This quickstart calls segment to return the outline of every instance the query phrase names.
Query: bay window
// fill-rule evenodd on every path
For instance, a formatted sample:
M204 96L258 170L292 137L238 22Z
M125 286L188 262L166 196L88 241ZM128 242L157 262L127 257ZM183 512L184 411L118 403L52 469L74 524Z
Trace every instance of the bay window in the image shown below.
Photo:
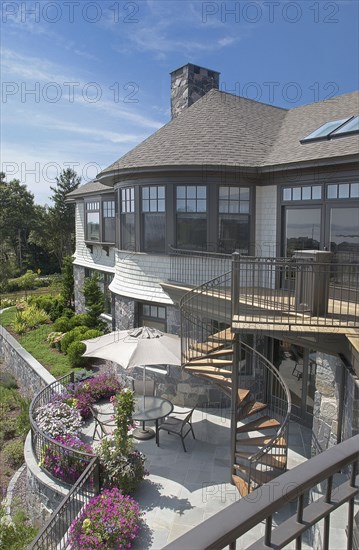
M91 201L86 203L86 239L90 241L100 241L100 201Z
M165 186L151 186L142 188L142 219L143 249L146 252L153 252L164 253L165 251L166 222L165 217Z
M121 212L120 216L121 224L121 248L124 250L134 250L136 242L135 239L135 192L133 187L128 187L120 190Z
M243 254L249 254L250 214L250 190L246 187L219 186L219 211L218 215L219 225L219 252L230 253L236 250Z
M115 243L115 227L116 223L115 212L115 203L114 199L103 199L100 197L95 199L91 199L85 202L85 212L86 218L85 239L90 242Z
M206 250L207 244L207 190L206 186L177 186L176 193L176 222L177 248L200 250Z

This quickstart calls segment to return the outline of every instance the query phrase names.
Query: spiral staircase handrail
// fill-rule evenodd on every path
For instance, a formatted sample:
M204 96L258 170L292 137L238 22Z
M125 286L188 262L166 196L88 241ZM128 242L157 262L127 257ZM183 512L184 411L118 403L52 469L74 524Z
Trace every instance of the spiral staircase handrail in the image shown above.
M231 292L232 272L229 271L206 282L197 286L186 293L180 301L180 308L182 319L182 327L184 320L187 324L187 328L186 335L182 330L182 361L184 365L188 360L193 358L193 353L189 353L190 347L188 341L188 325L194 328L194 334L196 333L196 329L205 328L205 321L203 321L203 317L196 312L200 306L199 298L207 293L211 289L219 289L220 285L225 285L222 296L227 297L231 297ZM254 355L260 362L262 366L278 385L278 397L281 402L283 397L283 407L280 414L280 424L274 434L266 444L247 458L251 469L256 467L263 456L270 453L274 449L279 438L285 437L287 432L291 413L291 397L289 389L287 385L273 364L262 354L244 342L241 342L241 346ZM228 313L227 325L231 326L232 318L232 303ZM219 292L213 296L220 296ZM204 298L202 303L205 303Z

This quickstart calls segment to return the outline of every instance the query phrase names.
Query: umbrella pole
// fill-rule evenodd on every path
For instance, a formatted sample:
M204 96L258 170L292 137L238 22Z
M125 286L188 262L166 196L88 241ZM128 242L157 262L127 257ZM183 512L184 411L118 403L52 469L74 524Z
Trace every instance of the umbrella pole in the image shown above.
M146 365L144 365L143 372L143 405L145 409L145 404L146 386Z

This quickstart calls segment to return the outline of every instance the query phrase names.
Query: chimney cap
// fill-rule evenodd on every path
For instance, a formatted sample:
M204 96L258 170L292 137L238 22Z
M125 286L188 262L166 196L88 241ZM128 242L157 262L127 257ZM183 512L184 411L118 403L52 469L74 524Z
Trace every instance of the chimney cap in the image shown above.
M187 63L183 65L174 70L169 73L170 75L174 75L175 73L179 73L179 71L183 72L182 71L185 67L192 68L200 69L205 70L211 73L218 75L222 74L221 73L217 71L198 65L196 65L191 63Z

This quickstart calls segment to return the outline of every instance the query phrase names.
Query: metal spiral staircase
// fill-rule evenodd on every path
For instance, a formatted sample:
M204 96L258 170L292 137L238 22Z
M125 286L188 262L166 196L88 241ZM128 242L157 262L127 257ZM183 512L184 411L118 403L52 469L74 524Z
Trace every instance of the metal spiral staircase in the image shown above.
M289 390L276 369L265 357L244 341L245 337L232 329L232 273L228 272L188 292L180 302L182 330L182 364L186 371L216 385L231 404L231 450L232 480L242 496L247 496L251 491L284 472L287 464L288 432L291 405Z

